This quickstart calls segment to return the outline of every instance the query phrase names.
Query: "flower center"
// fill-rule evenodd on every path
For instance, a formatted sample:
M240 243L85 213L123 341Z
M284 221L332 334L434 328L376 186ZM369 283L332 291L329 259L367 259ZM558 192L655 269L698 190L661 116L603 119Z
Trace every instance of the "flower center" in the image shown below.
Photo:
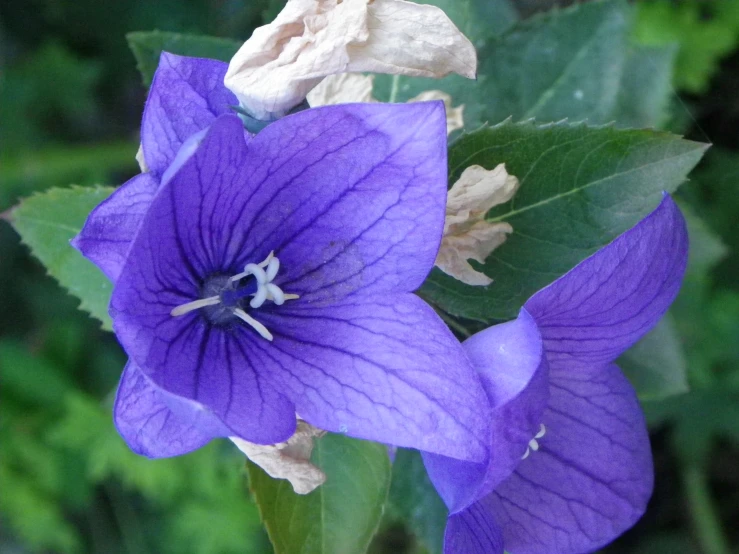
M253 310L261 307L265 302L270 301L279 306L286 301L300 298L295 294L285 294L273 281L280 268L280 261L271 251L267 258L259 264L248 263L242 272L230 277L221 275L210 278L202 288L202 298L177 306L170 312L173 317L178 317L202 308L206 317L215 324L225 323L235 316L253 328L262 337L271 341L273 337L266 327L251 316L241 307L242 300L250 295L249 305ZM255 278L244 285L242 281L251 276Z
M538 440L544 437L546 433L546 429L544 425L540 423L540 430L529 442L525 453L521 459L525 459L529 456L531 451L538 451L539 447Z

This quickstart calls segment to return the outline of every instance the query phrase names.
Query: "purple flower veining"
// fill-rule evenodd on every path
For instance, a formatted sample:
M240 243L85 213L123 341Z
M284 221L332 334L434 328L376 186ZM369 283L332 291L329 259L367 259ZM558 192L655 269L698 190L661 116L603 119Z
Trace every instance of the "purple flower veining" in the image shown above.
M150 93L142 126L142 147L149 171L129 181L92 212L74 244L115 282L110 308L116 334L130 358L120 384L114 412L117 428L132 449L150 457L173 456L198 448L214 437L233 436L264 445L284 441L295 431L296 415L322 429L478 462L487 458L488 401L479 378L462 348L431 308L413 294L433 266L444 224L446 189L446 121L442 103L343 105L308 110L280 119L255 136L245 133L239 117L227 114L235 101L221 83L226 64L164 55Z
M635 523L644 512L653 487L653 469L647 429L635 392L613 361L655 325L678 293L687 260L688 240L684 219L673 201L666 195L659 207L640 223L529 299L516 320L489 328L465 340L464 347L482 377L493 411L489 458L486 463L473 464L426 453L423 457L431 478L450 510L445 537L445 554L502 554L504 550L513 554L577 554L591 552L610 542Z

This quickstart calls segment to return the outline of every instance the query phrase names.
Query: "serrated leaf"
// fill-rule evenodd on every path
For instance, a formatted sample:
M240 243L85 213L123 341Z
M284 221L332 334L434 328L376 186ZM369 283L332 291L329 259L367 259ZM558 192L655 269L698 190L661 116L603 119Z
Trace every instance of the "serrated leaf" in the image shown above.
M681 342L671 316L669 314L660 321L658 325L623 355L619 359L617 363L636 390L640 400L656 400L683 393L688 392L687 363L682 348Z
M489 100L481 110L480 121L499 122L511 116L517 120L536 118L541 121L555 121L565 118L587 119L596 122L605 122L610 119L614 110L625 61L627 34L631 11L625 1L597 1L577 5L565 10L554 10L522 22L499 40L489 43L479 54L479 88Z
M611 127L590 127L584 124L571 125L565 122L545 125L506 122L495 127L483 129L463 136L451 146L449 158L450 183L454 183L465 168L475 163L489 169L505 162L508 173L519 177L521 187L510 202L493 208L487 215L490 221L507 221L514 229L505 243L491 254L481 269L495 281L487 287L466 286L435 268L421 290L423 296L453 315L485 321L513 318L528 297L566 272L588 256L634 225L658 204L664 191L672 192L679 186L701 157L706 145L685 140L667 133L645 130L621 130Z
M210 58L228 62L243 43L230 39L206 36L157 31L140 32L130 32L126 36L129 46L137 61L137 67L142 75L143 81L146 86L150 85L159 62L159 58L162 51L184 56Z
M420 452L410 449L398 448L393 462L392 479L388 501L388 516L390 520L402 522L413 534L421 545L431 554L442 554L444 533L448 514L448 510L429 479Z
M343 435L329 434L316 441L311 460L328 476L326 482L310 494L302 496L295 494L287 481L273 479L256 465L248 463L250 485L276 554L293 554L299 552L303 554L359 554L365 552L379 524L390 483L390 462L386 447L380 444L352 439Z
M671 95L670 81L676 52L673 47L650 48L627 45L633 9L623 0L587 2L562 10L552 10L516 24L504 33L492 32L484 40L475 38L473 25L473 40L478 48L478 78L473 82L454 75L441 80L383 76L376 76L374 94L382 101L406 101L425 90L440 89L450 94L455 105L464 104L465 129L474 130L484 123L498 123L511 116L516 121L534 117L541 121L558 121L565 118L601 123L615 121L623 127L647 127L660 125L665 117L666 105ZM489 21L473 11L468 19ZM452 18L461 8L450 10ZM516 20L509 20L501 31ZM459 17L463 27L465 18Z
M84 188L75 187L66 189L52 189L25 199L10 212L10 221L32 253L46 266L48 273L70 292L81 300L80 307L101 321L105 330L113 329L107 309L113 285L96 267L70 246L69 241L79 232L91 210L111 194L114 189L109 187Z

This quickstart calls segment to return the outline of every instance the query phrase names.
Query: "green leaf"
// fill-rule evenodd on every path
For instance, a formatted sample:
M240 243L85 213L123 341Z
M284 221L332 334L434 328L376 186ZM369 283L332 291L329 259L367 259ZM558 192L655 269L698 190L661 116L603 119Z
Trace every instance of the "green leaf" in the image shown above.
M336 434L329 434L316 441L311 461L326 473L327 481L308 495L296 495L287 481L273 479L256 465L248 463L250 485L276 554L296 553L309 554L352 554L365 552L379 524L390 483L390 460L385 446Z
M657 326L622 356L617 362L636 390L640 400L655 400L688 392L687 363L682 348L681 342L672 319L668 313Z
M485 321L513 318L523 304L533 293L562 275L588 256L634 225L660 203L663 191L673 192L701 157L706 145L684 140L667 133L644 130L621 130L610 127L589 127L583 124L571 125L564 122L544 125L505 122L499 125L464 135L449 149L450 183L454 183L465 168L475 163L489 169L505 162L508 171L519 178L521 185L513 200L490 210L488 220L509 222L514 230L505 243L491 254L481 269L495 281L486 288L465 285L435 269L421 290L423 296L453 315Z
M466 11L471 14L466 17L457 14L456 22L463 29L468 19L473 41L478 48L478 78L473 82L454 75L441 80L383 76L376 76L374 95L382 101L406 101L425 90L440 89L450 94L455 105L464 104L465 129L472 130L486 122L497 123L511 117L516 120L535 118L541 121L558 121L566 118L601 123L615 121L622 126L640 127L657 126L665 120L668 101L672 93L670 80L675 59L674 47L647 48L627 45L633 10L625 1L590 1L562 10L553 10L515 24L515 19L499 18L506 23L483 38L477 38L476 24L489 21L478 12L463 9L469 2L450 9L450 16ZM512 28L501 34L512 23Z
M431 554L441 554L443 547L443 540L448 511L443 501L436 491L428 476L420 452L410 449L398 448L393 464L392 473L392 480L388 502L388 519L403 522L427 551Z
M501 34L512 27L519 19L515 8L509 0L425 0L421 3L436 6L443 10L446 14L474 45L479 48L492 38Z
M130 32L126 36L129 46L137 61L137 67L141 73L145 85L149 86L158 65L161 52L164 51L183 56L210 58L228 62L243 43L231 39L169 32L156 31L140 32Z
M647 127L658 128L665 124L669 117L670 100L673 96L672 80L677 51L676 45L672 44L664 46L653 46L633 45L629 47L616 105L612 115L619 126L624 127L643 128Z
M109 187L84 188L74 187L67 189L51 189L23 200L9 215L10 222L34 255L45 265L50 275L71 293L81 299L81 307L103 323L103 328L110 330L112 326L107 309L113 285L96 267L70 246L69 241L79 232L91 210L110 195L114 189Z
M536 118L541 121L556 121L567 117L602 122L610 120L617 103L618 92L626 56L626 40L631 10L625 1L597 1L577 5L565 10L554 10L522 22L499 40L491 43L479 53L479 96L491 100L481 108L479 120L497 123L511 116L517 120ZM467 116L474 117L471 98L465 98Z
M704 275L728 254L729 250L718 235L710 229L706 222L696 214L691 206L684 202L680 202L680 207L685 217L689 235L690 244L688 266L687 271L689 275L698 276Z
M508 30L516 23L518 18L515 8L508 0L427 0L421 3L434 5L441 8L464 34L468 37L478 50L494 38ZM466 102L465 120L471 129L480 125L473 123L479 120L477 116L481 100L479 83L456 75L451 75L442 79L418 78L380 74L375 76L373 94L379 101L404 102L427 90L442 90L452 95L455 105Z

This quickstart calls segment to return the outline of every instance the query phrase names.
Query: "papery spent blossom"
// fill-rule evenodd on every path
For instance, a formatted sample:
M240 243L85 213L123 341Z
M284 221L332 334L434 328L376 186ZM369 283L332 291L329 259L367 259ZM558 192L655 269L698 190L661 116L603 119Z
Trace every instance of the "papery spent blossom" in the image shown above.
M476 270L469 263L470 258L482 264L493 250L502 244L513 230L510 224L503 222L487 222L484 217L492 207L509 201L518 189L519 183L517 177L507 174L504 164L500 164L490 171L478 165L468 166L448 192L444 234L435 265L449 275L469 285L489 285L493 280L483 273Z
M197 448L215 437L233 437L256 444L284 443L296 431L296 415L320 429L392 444L411 446L457 458L482 461L487 455L487 398L460 345L430 307L412 294L431 269L442 233L446 187L446 135L442 103L337 106L305 111L279 120L252 138L236 115L215 116L206 98L200 100L210 114L183 131L169 115L166 102L154 103L149 98L144 127L158 131L157 140L141 140L151 173L130 181L93 212L74 244L116 281L110 307L115 333L131 359L120 384L115 411L116 426L133 450L152 457L177 455ZM178 151L170 144L189 133ZM162 170L161 156L169 156L171 166ZM139 191L142 178L153 190ZM162 117L157 122L146 121L155 112Z
M427 77L442 77L454 72L469 78L475 78L477 62L475 48L439 7L398 0L289 0L273 22L257 29L231 60L225 82L249 115L258 120L269 121L283 116L302 102L310 90L328 75L353 72L383 73Z
M350 73L337 74L326 78L308 93L307 100L311 107L361 102L365 103L378 101L372 96L374 75L366 75ZM464 105L453 107L452 98L449 94L438 90L430 90L421 93L407 102L420 102L440 100L445 104L447 123L447 134L464 127L463 113Z
M463 344L482 377L493 408L490 458L486 464L470 464L428 454L423 455L430 476L451 511L445 535L445 554L501 554L505 551L520 554L578 554L595 551L632 526L644 512L653 487L653 468L646 424L634 390L613 361L656 324L677 294L687 262L687 234L684 220L673 200L666 196L659 207L641 222L527 301L517 320L489 328L471 337Z
M316 428L302 420L298 420L296 431L287 441L273 445L260 445L251 443L235 437L230 437L234 444L251 460L258 465L269 475L274 478L288 480L297 494L308 494L326 481L326 475L322 470L311 463L310 459L314 444L314 439L325 435L325 431Z

